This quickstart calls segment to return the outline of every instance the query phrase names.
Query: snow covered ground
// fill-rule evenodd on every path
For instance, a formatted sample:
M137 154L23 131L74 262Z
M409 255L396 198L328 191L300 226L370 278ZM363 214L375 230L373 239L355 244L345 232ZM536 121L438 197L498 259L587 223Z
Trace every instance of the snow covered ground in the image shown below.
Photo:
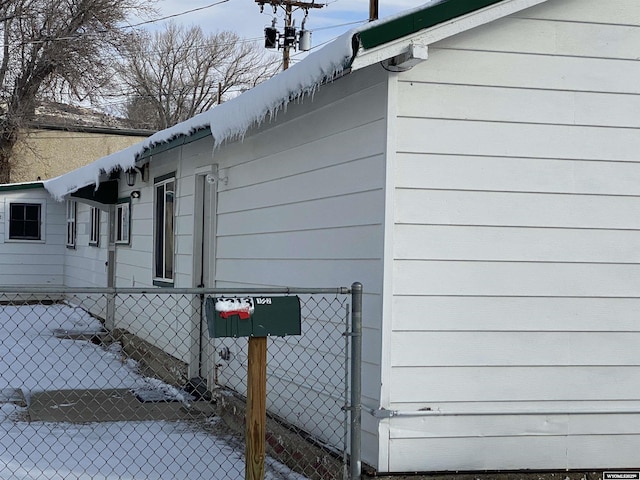
M244 460L241 448L232 448L233 443L215 433L215 419L205 426L187 422L166 422L160 421L97 423L83 424L32 422L26 420L27 408L10 403L0 403L0 479L185 479L189 478L230 479L244 478ZM177 390L154 379L145 378L138 373L136 363L123 358L116 344L107 350L90 342L55 338L53 331L59 329L74 331L99 331L100 323L81 310L68 305L0 306L0 391L11 388L22 389L28 402L31 393L47 390L86 388L94 389L113 388L162 389L175 395L182 395ZM274 461L268 459L266 479L303 479Z

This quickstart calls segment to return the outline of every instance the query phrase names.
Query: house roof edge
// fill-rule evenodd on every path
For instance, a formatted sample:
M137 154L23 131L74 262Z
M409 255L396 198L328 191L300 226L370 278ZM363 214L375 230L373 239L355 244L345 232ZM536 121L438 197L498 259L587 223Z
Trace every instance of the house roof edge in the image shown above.
M474 28L548 1L549 0L440 0L417 8L393 18L378 22L367 28L361 28L357 34L359 42L359 49L350 66L355 70L389 59L406 51L408 44L419 44L425 46Z
M25 183L20 183L0 184L0 192L14 191L21 190L29 190L33 189L44 188L43 182L23 182Z
M397 39L457 18L494 4L502 2L504 0L444 0L438 3L431 4L405 15L364 30L360 34L361 45L365 50L373 48Z

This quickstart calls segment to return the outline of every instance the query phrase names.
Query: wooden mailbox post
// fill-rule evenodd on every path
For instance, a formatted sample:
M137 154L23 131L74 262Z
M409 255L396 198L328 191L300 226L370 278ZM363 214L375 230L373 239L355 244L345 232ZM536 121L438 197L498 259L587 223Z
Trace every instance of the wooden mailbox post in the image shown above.
M300 299L296 296L280 297L208 298L205 307L210 338L239 337L248 337L247 405L245 419L246 425L245 480L264 480L264 472L266 432L266 392L267 336L301 335Z

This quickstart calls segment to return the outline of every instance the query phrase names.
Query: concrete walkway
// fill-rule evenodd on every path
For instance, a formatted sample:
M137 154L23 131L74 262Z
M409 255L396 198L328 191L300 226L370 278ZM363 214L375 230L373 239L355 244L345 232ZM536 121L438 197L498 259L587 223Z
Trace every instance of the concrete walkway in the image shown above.
M58 390L32 393L27 412L31 421L82 423L95 422L136 421L164 420L170 421L200 419L215 414L215 405L205 401L190 402L168 401L158 401L144 402L140 400L128 389L103 389L99 390Z

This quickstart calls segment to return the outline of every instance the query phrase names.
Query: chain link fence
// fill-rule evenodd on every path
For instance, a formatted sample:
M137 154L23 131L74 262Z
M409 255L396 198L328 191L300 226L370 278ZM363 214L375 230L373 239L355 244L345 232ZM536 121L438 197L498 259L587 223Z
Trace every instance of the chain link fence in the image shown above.
M245 479L244 418L247 392L248 338L210 338L204 307L208 297L253 295L249 292L193 289L124 290L104 289L27 291L0 289L0 479L28 478L47 479L121 478L138 479L177 479L182 478ZM267 338L266 442L265 479L349 479L350 387L350 325L352 298L347 289L300 291L301 335ZM265 292L274 296L285 293Z

